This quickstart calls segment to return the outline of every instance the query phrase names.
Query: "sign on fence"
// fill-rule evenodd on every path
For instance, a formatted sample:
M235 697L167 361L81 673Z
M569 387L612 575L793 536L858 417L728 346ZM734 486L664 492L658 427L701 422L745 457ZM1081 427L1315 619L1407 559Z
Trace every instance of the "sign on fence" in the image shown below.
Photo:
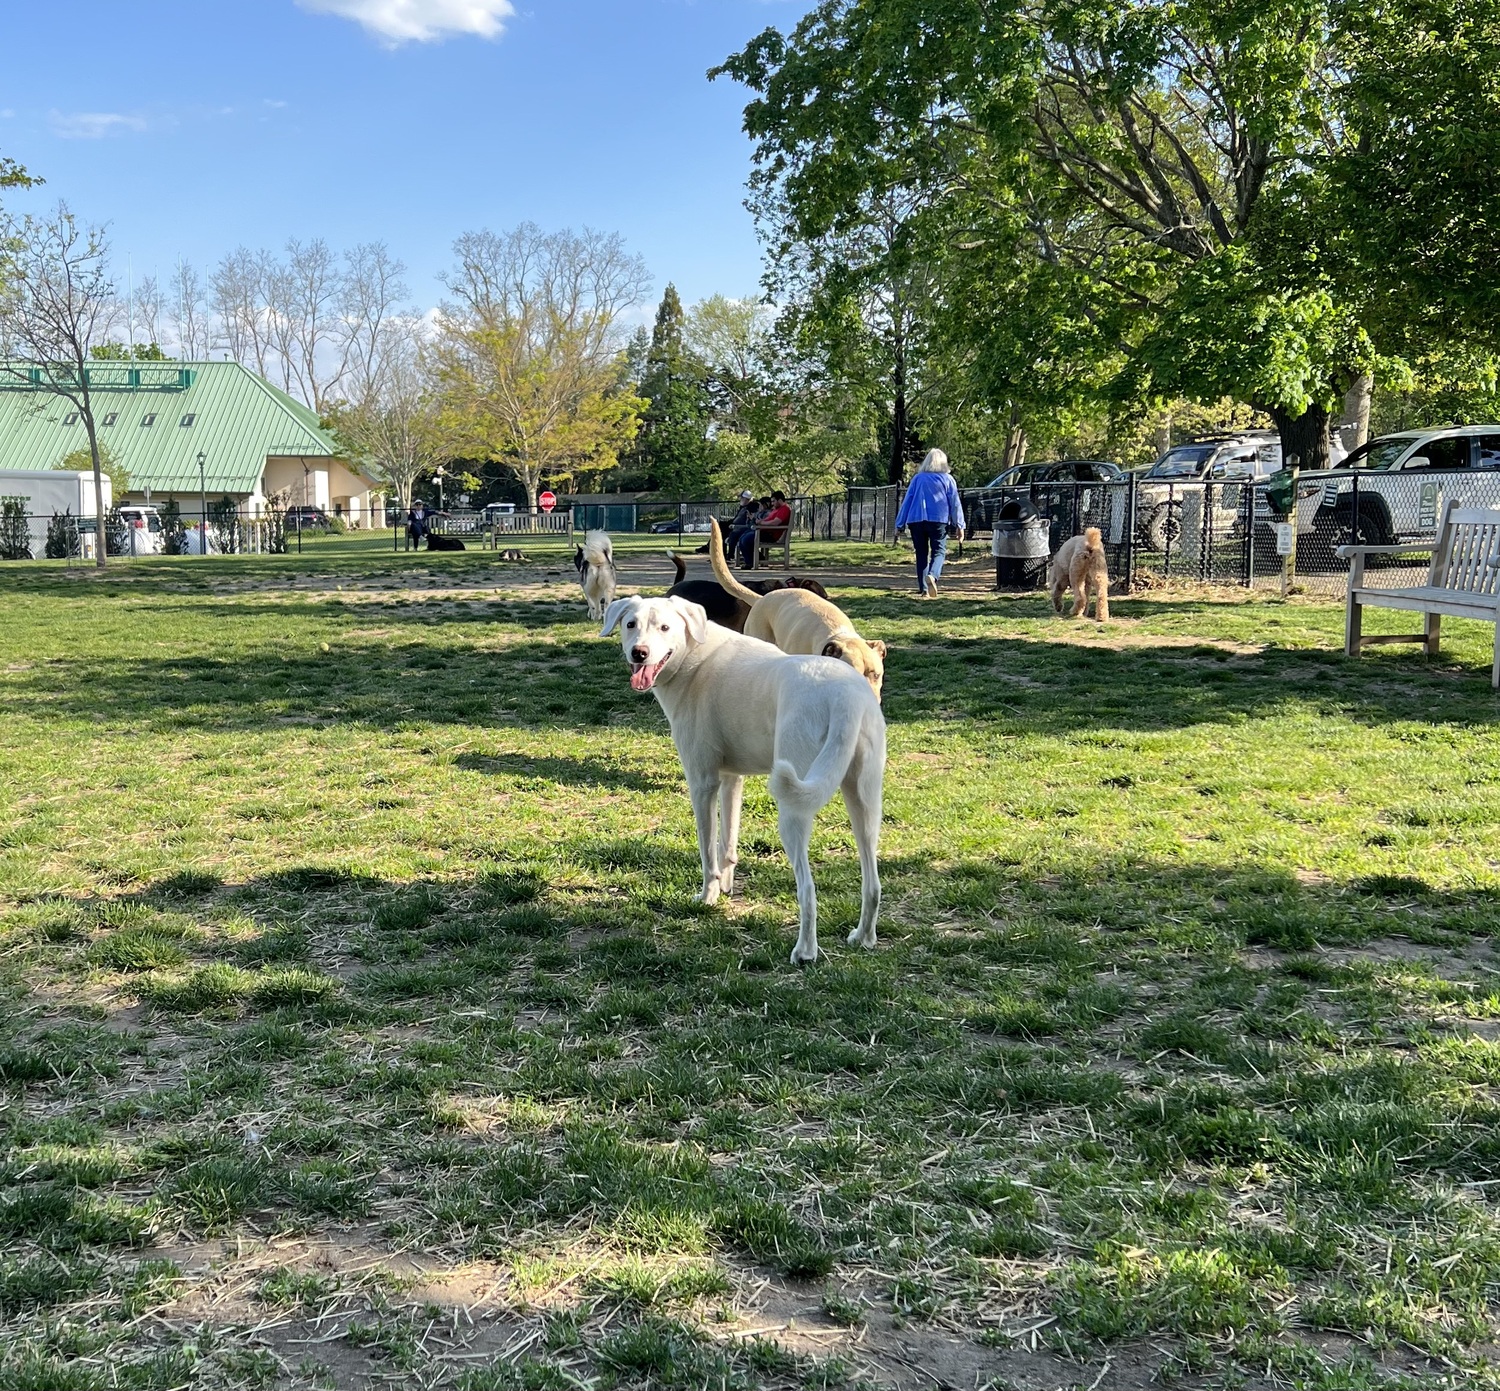
M538 500L538 504L541 510L548 513L552 512L556 505L557 501L555 493L549 490L540 493Z

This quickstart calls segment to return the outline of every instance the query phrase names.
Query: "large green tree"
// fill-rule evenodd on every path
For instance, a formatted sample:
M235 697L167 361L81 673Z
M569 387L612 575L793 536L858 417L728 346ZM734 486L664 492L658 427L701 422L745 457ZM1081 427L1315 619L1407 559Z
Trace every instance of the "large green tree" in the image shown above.
M773 188L791 234L813 239L856 219L861 205L897 190L932 192L924 222L929 245L943 250L943 307L950 344L990 400L1061 399L1041 381L1138 399L1183 393L1206 401L1229 393L1270 413L1288 450L1313 465L1326 459L1329 416L1381 348L1460 287L1477 313L1494 293L1471 272L1493 253L1495 188L1474 156L1494 144L1494 0L1397 0L1376 9L1312 0L825 0L787 36L769 29L719 68L755 90L744 121L757 146L754 181L765 201ZM1418 210L1359 245L1350 223L1351 199L1377 219L1373 190L1394 198L1408 176L1430 192L1442 225L1424 244ZM1428 158L1422 171L1409 170L1401 132ZM1436 108L1422 104L1427 83L1437 87Z
M654 488L678 496L700 495L707 487L711 471L710 420L709 404L702 367L690 353L684 340L685 314L676 288L669 283L659 305L638 388L638 395L647 401L635 447L635 464Z

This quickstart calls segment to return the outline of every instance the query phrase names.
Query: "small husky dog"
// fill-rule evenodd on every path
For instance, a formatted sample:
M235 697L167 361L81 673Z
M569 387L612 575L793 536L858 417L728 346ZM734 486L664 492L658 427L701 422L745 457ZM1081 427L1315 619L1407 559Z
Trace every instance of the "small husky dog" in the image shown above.
M1073 618L1086 614L1090 592L1094 595L1095 617L1101 623L1109 621L1107 560L1099 527L1088 527L1082 535L1073 537L1061 547L1052 561L1049 582L1052 604L1056 612L1062 613L1062 595L1064 587L1071 587L1074 597Z
M583 544L576 549L575 564L588 605L590 618L601 621L607 607L614 599L617 582L610 537L604 531L594 530L586 533Z

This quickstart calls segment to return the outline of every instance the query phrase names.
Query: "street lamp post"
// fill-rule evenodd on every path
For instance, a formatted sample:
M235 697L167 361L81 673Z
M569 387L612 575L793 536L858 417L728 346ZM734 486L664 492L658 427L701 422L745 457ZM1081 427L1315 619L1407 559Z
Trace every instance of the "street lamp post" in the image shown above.
M205 452L201 451L197 455L197 461L200 473L200 554L206 557L207 553L207 518L205 469L207 456Z

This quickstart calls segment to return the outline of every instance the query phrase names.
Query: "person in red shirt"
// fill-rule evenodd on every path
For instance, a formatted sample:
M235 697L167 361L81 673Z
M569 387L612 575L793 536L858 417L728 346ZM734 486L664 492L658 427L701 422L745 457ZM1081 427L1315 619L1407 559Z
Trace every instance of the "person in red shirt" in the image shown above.
M738 564L740 568L751 568L758 535L769 543L781 541L791 520L791 510L784 493L777 489L771 493L771 506L756 518L757 528L775 528L758 531L755 527L740 538L738 549Z

